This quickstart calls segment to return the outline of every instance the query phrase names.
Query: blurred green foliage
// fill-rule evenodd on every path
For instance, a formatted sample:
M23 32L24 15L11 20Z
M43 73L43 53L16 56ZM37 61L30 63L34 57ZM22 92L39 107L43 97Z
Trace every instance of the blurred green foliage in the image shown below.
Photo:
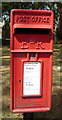
M60 11L59 24L57 27L56 32L57 39L61 40L60 41L60 43L62 43L61 39L62 41L62 8Z

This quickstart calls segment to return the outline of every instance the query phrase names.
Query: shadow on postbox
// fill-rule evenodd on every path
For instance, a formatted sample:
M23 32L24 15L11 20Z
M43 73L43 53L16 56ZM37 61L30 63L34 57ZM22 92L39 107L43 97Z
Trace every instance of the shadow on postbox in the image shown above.
M10 30L10 45L11 55L10 66L11 70L10 75L10 108L12 112L38 112L47 111L51 109L51 97L52 79L52 62L53 44L53 12L51 11L33 10L20 10L16 9L11 11L11 15Z

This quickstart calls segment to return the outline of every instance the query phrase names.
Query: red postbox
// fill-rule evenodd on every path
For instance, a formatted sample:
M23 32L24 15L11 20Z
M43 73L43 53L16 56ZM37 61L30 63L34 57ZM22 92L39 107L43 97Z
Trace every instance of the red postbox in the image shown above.
M53 13L52 11L34 10L20 10L16 9L11 11L11 15L10 32L11 39L10 42L11 56L10 65L11 69L10 85L10 107L12 112L37 112L46 111L50 110L51 106L51 97L52 79L52 62L53 44Z

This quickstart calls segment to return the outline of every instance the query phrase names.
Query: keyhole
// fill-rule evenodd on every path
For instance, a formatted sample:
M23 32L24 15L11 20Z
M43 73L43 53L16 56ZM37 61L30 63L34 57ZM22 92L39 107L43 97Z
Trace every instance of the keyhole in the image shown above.
M18 81L21 82L21 80Z

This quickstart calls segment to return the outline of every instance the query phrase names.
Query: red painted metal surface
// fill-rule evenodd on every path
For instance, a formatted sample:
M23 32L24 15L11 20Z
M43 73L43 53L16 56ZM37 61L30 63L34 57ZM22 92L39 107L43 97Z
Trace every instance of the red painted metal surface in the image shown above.
M52 82L52 62L53 44L53 12L51 11L33 10L12 10L11 13L10 31L10 48L11 52L10 69L11 69L10 72L10 108L12 112L36 112L47 111L51 109L51 100ZM38 95L26 95L28 96L23 95L23 91L24 87L23 88L23 83L24 77L23 79L24 73L24 63L27 62L39 62L41 67L40 68L40 94ZM36 78L35 81L36 83Z

